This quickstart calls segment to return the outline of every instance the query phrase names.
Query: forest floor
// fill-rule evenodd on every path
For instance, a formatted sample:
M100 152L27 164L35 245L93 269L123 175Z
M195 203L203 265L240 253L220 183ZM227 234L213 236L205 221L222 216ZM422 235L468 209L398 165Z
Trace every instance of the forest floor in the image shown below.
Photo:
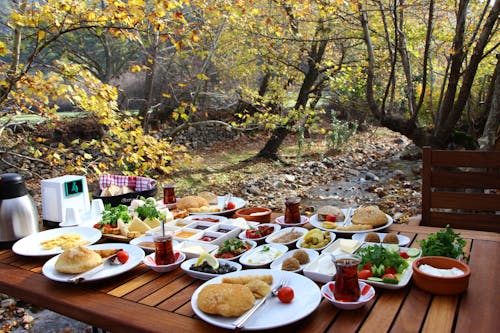
M288 164L265 161L241 162L257 153L267 138L262 136L240 136L231 141L227 140L206 145L191 152L195 161L194 165L170 177L175 178L177 196L204 190L211 190L219 194L228 193L246 198L247 206L258 205L265 205L277 211L281 210L285 196L296 195L301 197L304 205L317 206L323 204L335 204L340 206L364 204L376 204L394 217L396 223L407 223L409 219L417 218L420 210L420 171L421 163L418 149L414 147L408 139L400 135L382 128L371 128L367 131L359 133L340 151L327 155L325 142L312 140L305 144L300 151L293 137L286 141L281 150L281 156ZM2 306L0 316L0 332L92 332L92 328L88 325L40 308L29 305L2 294ZM39 186L39 180L31 180L26 182L37 204L41 205Z

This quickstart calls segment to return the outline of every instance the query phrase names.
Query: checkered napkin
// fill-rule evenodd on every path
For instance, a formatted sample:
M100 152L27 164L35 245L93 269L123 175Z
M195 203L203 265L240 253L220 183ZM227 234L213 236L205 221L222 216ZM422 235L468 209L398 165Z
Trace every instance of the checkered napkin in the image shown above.
M100 176L100 186L101 190L103 190L111 185L122 186L127 186L137 191L144 191L153 189L156 185L156 181L154 179L136 176L111 175L105 174Z

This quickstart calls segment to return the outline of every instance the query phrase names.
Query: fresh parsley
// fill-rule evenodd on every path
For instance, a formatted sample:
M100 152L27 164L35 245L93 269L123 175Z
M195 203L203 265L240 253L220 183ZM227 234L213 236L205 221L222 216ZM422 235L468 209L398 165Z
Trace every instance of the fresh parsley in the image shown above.
M424 240L420 241L420 245L422 249L422 256L443 256L453 258L457 258L463 254L463 249L466 244L465 240L461 238L460 233L455 233L451 227L448 224L445 229L446 230L441 230L436 233L430 235Z
M128 207L121 204L115 207L112 207L111 204L106 204L102 216L102 220L100 224L101 226L108 225L115 227L117 226L117 222L120 218L124 223L129 223L132 219L129 213Z
M156 203L154 199L155 198L149 198L145 200L143 205L136 208L135 211L140 219L144 220L148 218L152 219L157 218L161 220L165 220L165 215L160 213L157 209L156 207Z

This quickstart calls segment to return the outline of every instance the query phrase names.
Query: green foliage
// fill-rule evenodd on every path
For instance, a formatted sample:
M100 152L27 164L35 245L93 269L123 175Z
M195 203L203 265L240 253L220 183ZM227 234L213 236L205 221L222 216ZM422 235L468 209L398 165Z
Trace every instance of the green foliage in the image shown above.
M331 126L326 135L327 147L331 150L339 150L356 132L358 126L357 122L344 122L339 120L336 116L335 111L331 111L331 118L332 120L330 126Z

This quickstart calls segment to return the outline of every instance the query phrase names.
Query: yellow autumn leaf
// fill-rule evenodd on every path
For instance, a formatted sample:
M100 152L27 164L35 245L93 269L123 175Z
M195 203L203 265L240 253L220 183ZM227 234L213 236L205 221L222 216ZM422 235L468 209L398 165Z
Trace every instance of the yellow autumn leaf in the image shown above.
M132 73L133 72L141 72L142 69L141 68L139 65L132 65L130 69Z
M84 153L83 157L88 160L92 159L92 155L87 153Z
M162 93L162 96L166 98L171 98L171 95L167 93Z
M209 80L209 79L205 74L201 73L197 74L196 77L200 80Z

